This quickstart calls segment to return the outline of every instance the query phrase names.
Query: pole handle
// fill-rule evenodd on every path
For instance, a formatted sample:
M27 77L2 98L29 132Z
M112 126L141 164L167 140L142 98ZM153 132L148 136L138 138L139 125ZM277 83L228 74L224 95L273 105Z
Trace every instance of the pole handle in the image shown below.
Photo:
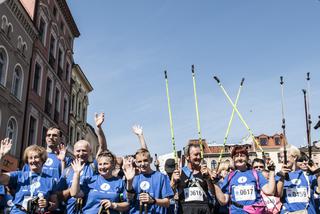
M165 69L164 73L165 75L165 79L167 79L167 71Z
M219 78L216 76L214 76L214 78L217 82L219 85L220 81Z
M311 80L310 79L310 72L307 72L307 81Z
M283 85L284 81L283 80L283 76L280 76L280 84Z
M242 78L240 85L240 86L244 86L243 85L245 78Z
M194 65L190 66L192 67L192 74L194 74Z
M303 94L306 95L306 90L304 89L302 89Z

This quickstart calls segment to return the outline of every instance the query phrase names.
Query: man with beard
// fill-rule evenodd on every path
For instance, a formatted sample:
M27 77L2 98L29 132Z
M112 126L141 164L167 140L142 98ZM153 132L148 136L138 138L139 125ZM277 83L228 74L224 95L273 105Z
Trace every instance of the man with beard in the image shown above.
M216 182L214 185L216 197L221 205L227 205L229 202L229 209L230 213L253 213L253 211L256 213L265 213L265 205L262 200L261 193L262 190L265 194L273 195L275 190L275 183L274 172L275 168L271 160L268 164L268 168L270 171L270 175L269 182L265 179L261 173L254 170L248 169L248 161L249 157L248 152L246 148L242 146L236 146L233 150L231 154L234 163L235 171L230 172L230 174L225 178L223 183L220 187ZM214 173L213 177L216 177L216 174Z
M177 189L179 198L178 205L178 213L191 214L204 213L211 213L212 207L214 205L209 202L212 201L213 186L210 177L209 171L205 165L201 165L200 146L198 143L189 143L185 148L185 154L188 164L180 170L178 169L173 172L172 179L173 183L172 188ZM208 192L211 191L211 194Z
M50 127L47 132L46 135L46 150L48 154L48 158L44 165L43 166L42 171L47 174L51 176L57 181L58 181L61 175L63 170L70 165L71 159L70 157L66 157L66 149L65 145L61 142L61 132L58 128L54 127ZM23 168L23 171L30 171L29 167L26 163Z
M152 170L150 164L152 163L152 159L148 150L141 148L136 152L135 157L135 163L141 174L136 175L135 167L133 167L133 163L124 162L125 169L124 171L127 182L127 194L132 203L131 204L132 208L130 209L129 213L139 213L144 212L150 213L163 214L167 213L167 209L170 204L169 198L173 197L173 192L170 186L170 182L168 176L161 173L161 172Z

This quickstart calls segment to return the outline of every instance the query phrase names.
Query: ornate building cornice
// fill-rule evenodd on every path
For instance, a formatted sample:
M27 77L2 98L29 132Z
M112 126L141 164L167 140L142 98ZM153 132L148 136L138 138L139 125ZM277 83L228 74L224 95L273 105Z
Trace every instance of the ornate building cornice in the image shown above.
M78 28L74 20L70 10L67 4L66 0L57 0L57 2L60 8L62 13L63 13L65 19L69 26L74 37L79 37L80 35L79 29Z

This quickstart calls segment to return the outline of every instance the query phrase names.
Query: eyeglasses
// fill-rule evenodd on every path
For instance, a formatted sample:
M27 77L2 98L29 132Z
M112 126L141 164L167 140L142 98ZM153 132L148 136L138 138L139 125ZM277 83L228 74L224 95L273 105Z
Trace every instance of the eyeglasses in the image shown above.
M50 137L58 137L58 135L56 134L48 134L45 136Z

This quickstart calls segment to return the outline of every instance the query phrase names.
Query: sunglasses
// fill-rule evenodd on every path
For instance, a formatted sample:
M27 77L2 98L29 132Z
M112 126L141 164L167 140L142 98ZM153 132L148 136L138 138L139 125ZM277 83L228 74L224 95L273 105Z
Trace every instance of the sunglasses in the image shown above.
M259 169L264 169L264 166L255 166L252 168L256 169L261 168Z

